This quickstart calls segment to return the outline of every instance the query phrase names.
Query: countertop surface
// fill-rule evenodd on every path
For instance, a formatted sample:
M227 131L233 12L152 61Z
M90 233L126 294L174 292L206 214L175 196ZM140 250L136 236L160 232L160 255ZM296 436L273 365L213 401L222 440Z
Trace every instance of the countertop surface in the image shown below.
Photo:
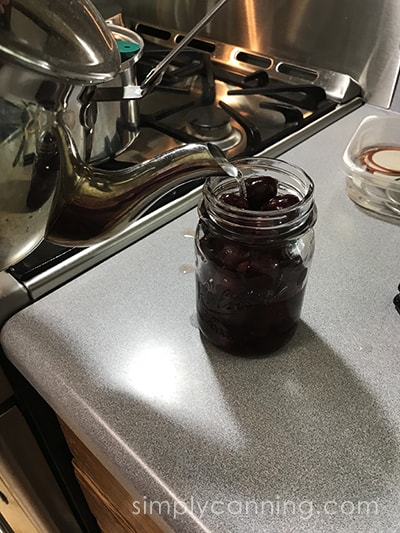
M389 113L366 105L281 156L303 168L314 179L319 216L316 228L316 247L300 325L295 337L284 350L268 358L249 359L230 356L203 342L196 327L193 236L198 214L193 210L12 317L3 328L1 338L5 353L54 409L128 490L138 490L155 511L159 501L164 519L175 532L274 533L294 531L333 532L400 532L400 318L392 303L400 278L400 226L376 219L354 205L347 196L340 164L344 148L361 120L368 115Z

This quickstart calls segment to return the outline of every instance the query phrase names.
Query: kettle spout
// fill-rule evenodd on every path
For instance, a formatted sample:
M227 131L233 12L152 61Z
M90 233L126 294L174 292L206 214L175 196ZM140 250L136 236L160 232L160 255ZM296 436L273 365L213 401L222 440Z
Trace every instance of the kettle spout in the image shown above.
M49 241L66 246L87 246L99 243L119 233L146 211L153 203L172 190L182 184L217 172L220 168L206 145L194 143L170 150L154 158L126 169L113 171L99 169L83 163L68 131L61 125L55 125L55 134L59 143L61 180L56 202L50 220L46 237Z

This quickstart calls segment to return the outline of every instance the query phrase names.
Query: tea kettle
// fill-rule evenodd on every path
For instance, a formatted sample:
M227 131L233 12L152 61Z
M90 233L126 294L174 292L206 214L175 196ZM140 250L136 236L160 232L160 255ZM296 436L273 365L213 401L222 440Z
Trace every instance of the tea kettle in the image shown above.
M191 144L170 151L148 161L121 171L101 171L82 161L70 131L63 120L72 86L95 87L113 79L119 71L121 61L117 44L108 26L89 0L3 0L0 12L0 271L16 263L29 254L45 237L58 244L85 246L107 239L124 228L160 196L183 181L217 170L219 166L204 144ZM200 22L205 23L227 0L219 0L213 10ZM143 93L142 88L132 88L130 98L139 98ZM153 74L152 84L157 83Z

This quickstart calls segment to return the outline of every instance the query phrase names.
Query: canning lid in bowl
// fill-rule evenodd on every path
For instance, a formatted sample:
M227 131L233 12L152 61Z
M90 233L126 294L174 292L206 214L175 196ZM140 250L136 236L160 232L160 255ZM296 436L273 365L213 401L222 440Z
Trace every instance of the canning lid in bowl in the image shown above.
M400 117L394 116L369 116L362 121L351 138L345 150L343 157L343 169L346 175L348 196L358 205L384 218L400 222Z

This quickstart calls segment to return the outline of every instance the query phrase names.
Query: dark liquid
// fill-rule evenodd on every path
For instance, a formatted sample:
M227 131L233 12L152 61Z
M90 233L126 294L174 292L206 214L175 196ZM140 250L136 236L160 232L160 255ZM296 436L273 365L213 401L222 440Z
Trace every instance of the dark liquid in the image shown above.
M290 247L285 245L263 248L252 245L244 245L207 233L199 239L199 255L202 259L197 266L197 313L200 330L209 341L227 351L244 355L267 354L277 350L287 344L294 334L300 317L307 275L307 270L300 256L291 253Z

